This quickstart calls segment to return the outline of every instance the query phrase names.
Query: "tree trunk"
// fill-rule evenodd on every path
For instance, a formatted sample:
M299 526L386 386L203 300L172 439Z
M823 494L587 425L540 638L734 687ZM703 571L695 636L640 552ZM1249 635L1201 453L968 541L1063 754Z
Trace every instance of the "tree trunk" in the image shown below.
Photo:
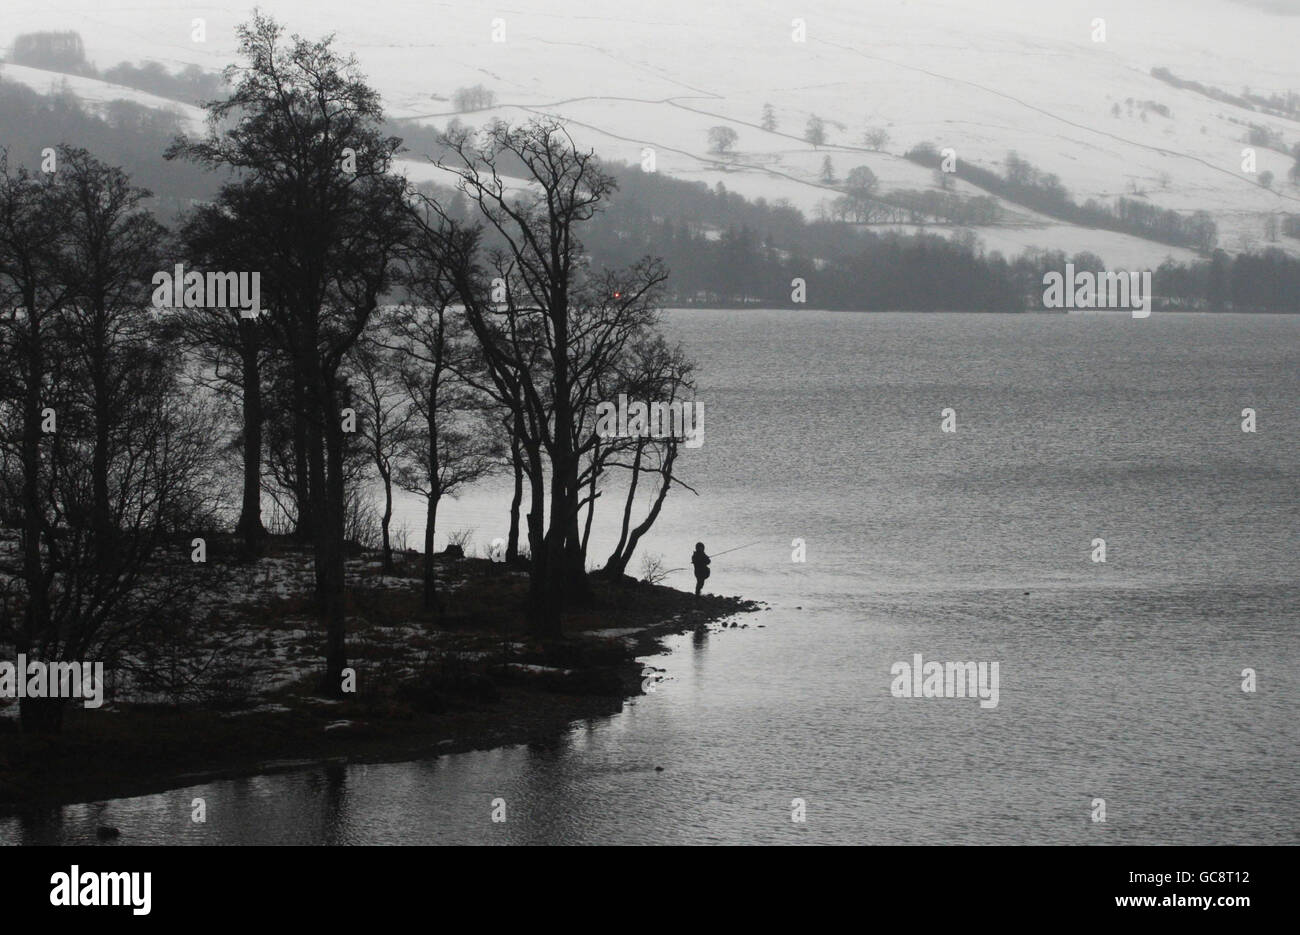
M310 439L308 402L302 378L300 374L294 377L293 443L294 463L294 495L297 513L293 537L301 542L314 541L310 471Z
M434 543L435 541L437 512L439 496L430 495L427 501L426 526L424 540L423 575L423 605L425 609L441 614L441 605L437 591Z
M587 513L581 541L581 550L585 564L593 521L597 489L598 471L596 466L599 458L599 445L593 449L592 458L592 468L588 491Z
M672 470L677 451L675 443L670 441L661 470L662 482L655 501L645 519L628 533L626 545L617 559L618 573L622 574L635 551L640 539L652 526L657 519L672 483Z
M530 550L530 588L527 612L530 633L539 637L560 636L560 612L555 602L544 523L545 491L539 451L530 446L527 452L529 464L530 506L527 521Z
M343 435L337 408L331 403L325 428L328 468L326 480L324 533L317 538L326 547L319 550L318 567L324 570L325 576L321 593L323 614L327 635L326 660L326 680L334 684L336 694L341 687L342 671L346 666L344 587L345 583L344 548L344 529L345 495L343 475Z
M251 330L257 326L255 322L240 320L239 327L246 332L242 345L243 365L243 399L242 412L244 425L243 482L241 514L237 526L237 532L243 540L244 553L247 558L255 558L260 555L266 531L261 518L261 466L263 423L263 405L258 364L258 346Z
M546 583L540 615L537 621L538 635L547 638L557 638L562 634L561 615L566 603L566 585L568 581L566 547L569 526L567 512L569 500L566 484L567 470L557 457L553 457L550 491L550 511L543 543L544 566Z
M311 509L305 514L311 524L315 549L315 591L318 604L318 619L326 635L326 661L320 684L321 693L332 698L341 696L343 670L346 666L345 627L344 509L345 495L343 474L344 444L341 417L333 388L317 354L317 334L309 322L298 359L315 410L307 425Z
M393 499L392 492L391 471L381 469L381 477L384 483L385 501L385 506L381 522L382 540L382 569L385 575L392 575L395 571L390 533L391 520L393 513Z
M552 281L553 290L547 310L553 336L550 352L552 367L552 398L554 410L554 444L551 452L551 509L547 537L547 569L550 586L543 625L552 636L560 636L560 616L574 590L585 592L585 578L580 567L575 569L572 557L577 550L577 505L579 493L577 482L577 455L573 437L574 425L569 353L568 282ZM552 239L558 232L551 230Z
M576 485L576 478L572 478L574 483L573 492L570 496L571 508L567 518L564 552L566 583L566 595L568 600L578 605L589 606L593 600L589 581L586 573L585 556L579 520L579 489Z
M638 441L632 467L632 474L622 516L619 540L604 566L603 573L613 578L617 578L623 575L630 556L625 557L624 549L629 535L631 516L637 490L644 447L644 442Z
M512 459L512 464L514 475L514 487L510 510L510 523L505 556L506 564L514 564L518 559L518 552L520 525L520 510L523 494L524 464L517 437L511 441Z

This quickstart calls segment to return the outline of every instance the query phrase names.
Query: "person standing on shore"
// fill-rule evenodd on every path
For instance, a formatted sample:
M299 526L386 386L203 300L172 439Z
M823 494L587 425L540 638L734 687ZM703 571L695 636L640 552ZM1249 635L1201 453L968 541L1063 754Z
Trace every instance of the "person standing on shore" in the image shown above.
M710 574L710 557L704 552L704 543L697 543L691 559L696 579L696 596L700 595L704 583Z

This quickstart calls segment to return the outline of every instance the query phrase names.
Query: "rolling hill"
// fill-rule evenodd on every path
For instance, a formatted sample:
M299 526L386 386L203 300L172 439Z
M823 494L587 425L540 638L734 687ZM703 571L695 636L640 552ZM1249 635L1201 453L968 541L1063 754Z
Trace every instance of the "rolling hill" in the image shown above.
M1268 215L1300 212L1300 188L1286 179L1294 160L1279 150L1256 146L1257 174L1242 171L1242 151L1252 123L1288 147L1300 141L1300 122L1164 82L1150 73L1154 67L1236 96L1245 87L1265 95L1299 89L1300 18L1265 6L1219 0L1100 2L1009 0L987 3L930 0L716 3L665 0L646 6L600 0L511 0L496 9L471 2L288 0L261 5L291 29L312 36L333 32L381 92L392 115L440 127L455 116L470 124L549 113L567 119L576 138L609 158L636 163L652 148L657 171L773 202L784 199L814 218L839 193L820 179L827 155L840 178L858 164L871 168L884 190L935 188L932 172L901 157L923 140L955 149L957 157L999 172L1010 150L1059 179L1077 202L1134 197L1178 212L1208 211L1219 227L1219 246L1233 252L1268 245ZM88 56L100 67L144 59L216 70L236 57L235 27L255 6L241 0L218 7L149 0L110 0L92 8L72 0L4 0L0 45L33 30L76 29L84 37ZM987 249L1011 255L1030 247L1096 252L1114 267L1150 267L1166 256L1187 261L1193 252L1128 234L1081 227L1003 201L999 223L974 230ZM160 99L89 78L69 77L68 90L90 103L125 97L158 107ZM493 90L497 103L491 109L456 115L449 101L455 89L478 83ZM6 64L3 75L44 91L59 75ZM710 153L707 130L728 125L738 134L733 153ZM804 128L813 114L825 120L828 141L816 148L803 140ZM867 129L883 128L890 138L877 152L862 141ZM764 131L759 115L770 102L777 126ZM1282 235L1274 245L1300 254L1300 241ZM204 19L205 41L193 41L194 18ZM804 22L805 42L792 37L797 18ZM1105 41L1096 41L1098 17L1105 20ZM959 180L956 192L985 194ZM1275 176L1270 190L1259 181L1265 170ZM197 120L195 108L168 103Z

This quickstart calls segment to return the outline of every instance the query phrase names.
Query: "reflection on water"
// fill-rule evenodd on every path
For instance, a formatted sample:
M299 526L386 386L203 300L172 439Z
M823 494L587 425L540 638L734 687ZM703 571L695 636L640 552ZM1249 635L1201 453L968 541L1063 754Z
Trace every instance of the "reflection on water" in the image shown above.
M1295 727L1283 719L1289 704L1242 695L1234 678L1242 658L1259 659L1282 636L1280 620L1267 622L1274 595L1177 596L1143 591L1116 596L1018 592L997 594L953 593L938 620L921 620L934 606L895 596L859 619L786 611L765 613L765 627L675 637L664 683L613 718L591 722L540 744L399 764L337 765L221 782L112 802L101 811L86 804L0 821L0 834L24 842L92 842L99 822L122 828L120 843L508 843L841 842L1296 843ZM997 656L1002 662L1002 703L989 712L972 700L896 700L888 695L888 660L903 659L919 644L935 659ZM850 628L867 638L832 663L791 658L783 634L798 632L810 643L832 646ZM1197 647L1194 642L1227 609L1248 622L1240 640ZM1039 624L1019 630L983 622L1011 617L1018 603L1037 601ZM1108 824L1090 824L1087 808L1098 795L1108 802ZM806 825L789 820L794 797L809 803ZM191 822L192 799L206 799L207 823ZM1133 619L1153 620L1168 638L1134 628ZM506 822L492 822L493 804L504 799Z
M657 692L542 744L405 763L312 768L0 819L0 839L22 842L94 842L97 823L121 828L119 843L783 843L1300 843L1300 789L1294 781L1300 726L1293 688L1300 680L1296 437L1300 436L1300 320L1282 316L1154 316L1146 321L1058 316L916 316L701 312L677 314L672 325L700 361L709 434L683 468L702 497L672 497L644 549L681 566L699 538L714 552L759 539L762 544L715 560L710 586L773 603L741 628L673 638ZM989 711L971 699L893 699L889 666L920 651L926 659L999 661L1001 703ZM474 525L486 541L500 515L491 487L448 507L448 529ZM1247 404L1260 411L1261 433L1244 436L1235 420ZM939 412L957 408L959 434L939 434ZM1108 539L1108 563L1087 560L1094 536ZM790 562L791 538L807 539L808 562ZM1259 692L1239 690L1245 667L1258 671ZM1092 799L1106 799L1107 823L1089 821ZM609 527L593 532L593 555L606 554ZM193 798L205 798L207 823L191 822ZM807 823L791 822L792 799L807 802ZM505 822L493 822L493 800L505 800Z

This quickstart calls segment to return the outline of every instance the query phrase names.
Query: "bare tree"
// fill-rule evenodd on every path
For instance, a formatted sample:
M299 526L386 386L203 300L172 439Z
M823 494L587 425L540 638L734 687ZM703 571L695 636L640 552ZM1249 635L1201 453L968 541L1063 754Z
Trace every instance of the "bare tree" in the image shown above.
M390 530L393 511L393 489L395 469L399 455L412 436L412 424L415 413L404 390L399 355L381 344L382 339L372 335L358 342L349 354L358 385L358 398L362 411L358 430L365 443L368 456L383 485L384 507L380 520L383 573L394 573L393 552Z
M402 488L423 498L426 504L423 571L425 609L441 611L434 558L439 502L489 474L501 460L501 443L484 396L463 377L472 365L472 335L461 311L450 307L451 293L442 276L437 256L418 259L409 280L413 301L396 309L390 319L390 336L384 339L393 351L398 380L410 409L410 428L401 437L397 460L397 482Z
M205 381L223 396L238 398L241 420L237 443L242 455L242 497L236 532L241 538L246 559L258 556L267 533L262 521L263 435L266 422L264 380L268 361L277 348L267 324L268 316L280 317L279 311L263 307L257 316L246 315L232 299L227 308L173 309L169 314L170 320L211 377ZM189 217L180 235L191 271L250 271L261 266L261 258L275 247L246 222L256 215L247 200L258 195L255 186L226 185L214 203L201 206ZM274 304L274 291L262 296L263 306Z
M58 191L64 203L62 214L68 224L60 276L68 289L65 313L69 319L69 349L80 370L81 411L85 413L93 439L91 524L101 553L106 559L115 549L110 500L110 465L117 452L127 446L123 416L141 395L143 382L153 378L148 367L163 368L155 341L158 335L141 297L148 295L151 278L160 267L164 229L140 205L152 193L133 186L123 171L94 159L87 151L63 146L58 149Z
M515 431L524 456L531 492L528 526L531 558L530 618L535 632L543 636L560 635L562 610L569 599L584 600L588 594L579 518L582 492L580 466L595 436L582 422L594 407L597 377L636 331L651 324L667 273L660 262L648 258L625 270L592 276L583 251L579 230L611 195L616 185L589 151L580 151L560 122L545 118L518 128L496 123L479 139L447 140L452 160L439 165L458 176L460 186L503 246L491 252L486 270L478 258L479 231L458 229L443 215L439 225L425 224L447 265L448 278L464 306L500 404L515 408ZM507 190L502 166L507 164L530 181L528 193ZM549 499L543 488L543 453L549 472Z
M877 151L883 150L890 140L890 134L882 128L874 127L867 130L864 134L864 143L870 148Z
M150 267L156 267L161 228L138 205L148 194L132 186L125 175L79 150L62 149L55 178L38 183L5 167L0 182L0 294L23 301L22 312L0 315L0 344L18 365L0 380L0 501L18 504L23 530L23 616L12 638L19 651L47 661L111 660L136 647L159 619L179 620L188 614L202 577L188 560L166 574L146 574L176 554L171 541L210 528L217 514L219 483L214 474L215 415L180 383L182 358L142 306ZM28 698L20 706L25 731L58 731L63 699Z
M491 108L495 105L496 97L495 93L481 84L477 84L470 87L457 88L452 97L454 108L460 112L469 112Z
M277 246L262 262L284 311L279 337L293 367L293 378L304 422L319 615L328 638L321 690L339 695L346 663L343 561L347 446L341 415L348 390L341 368L392 282L407 236L406 182L389 171L400 141L379 133L383 115L378 96L357 72L354 59L337 56L329 39L314 43L296 36L285 44L281 26L258 14L238 31L244 64L229 67L225 77L234 89L228 99L208 104L209 132L203 140L180 139L169 152L212 166L236 170L257 197L246 201L248 225L269 234Z
M623 575L640 541L657 519L673 484L695 492L676 476L675 467L684 437L669 432L660 437L639 437L615 443L595 468L600 471L618 467L628 472L628 485L622 508L619 539L604 566L604 573L612 577ZM667 407L692 405L694 395L693 366L680 349L671 347L657 334L642 334L622 362L618 379L619 389L631 398L656 400ZM651 490L650 505L644 517L633 526L633 515L641 485L647 478L657 486Z
M42 497L48 480L41 453L45 409L53 400L53 389L63 383L58 374L62 352L59 342L58 317L66 297L58 271L62 220L51 185L28 175L25 169L10 172L7 151L0 151L0 339L0 349L9 365L0 370L0 399L4 402L3 440L7 463L18 465L19 491L6 499L17 504L22 520L22 576L24 587L22 624L13 632L17 651L27 653L47 639L51 628L51 592L54 574L42 558L41 541L49 527ZM26 726L36 712L49 710L28 705L23 711ZM48 719L49 727L57 728L58 714ZM16 472L6 471L3 476L9 478Z

